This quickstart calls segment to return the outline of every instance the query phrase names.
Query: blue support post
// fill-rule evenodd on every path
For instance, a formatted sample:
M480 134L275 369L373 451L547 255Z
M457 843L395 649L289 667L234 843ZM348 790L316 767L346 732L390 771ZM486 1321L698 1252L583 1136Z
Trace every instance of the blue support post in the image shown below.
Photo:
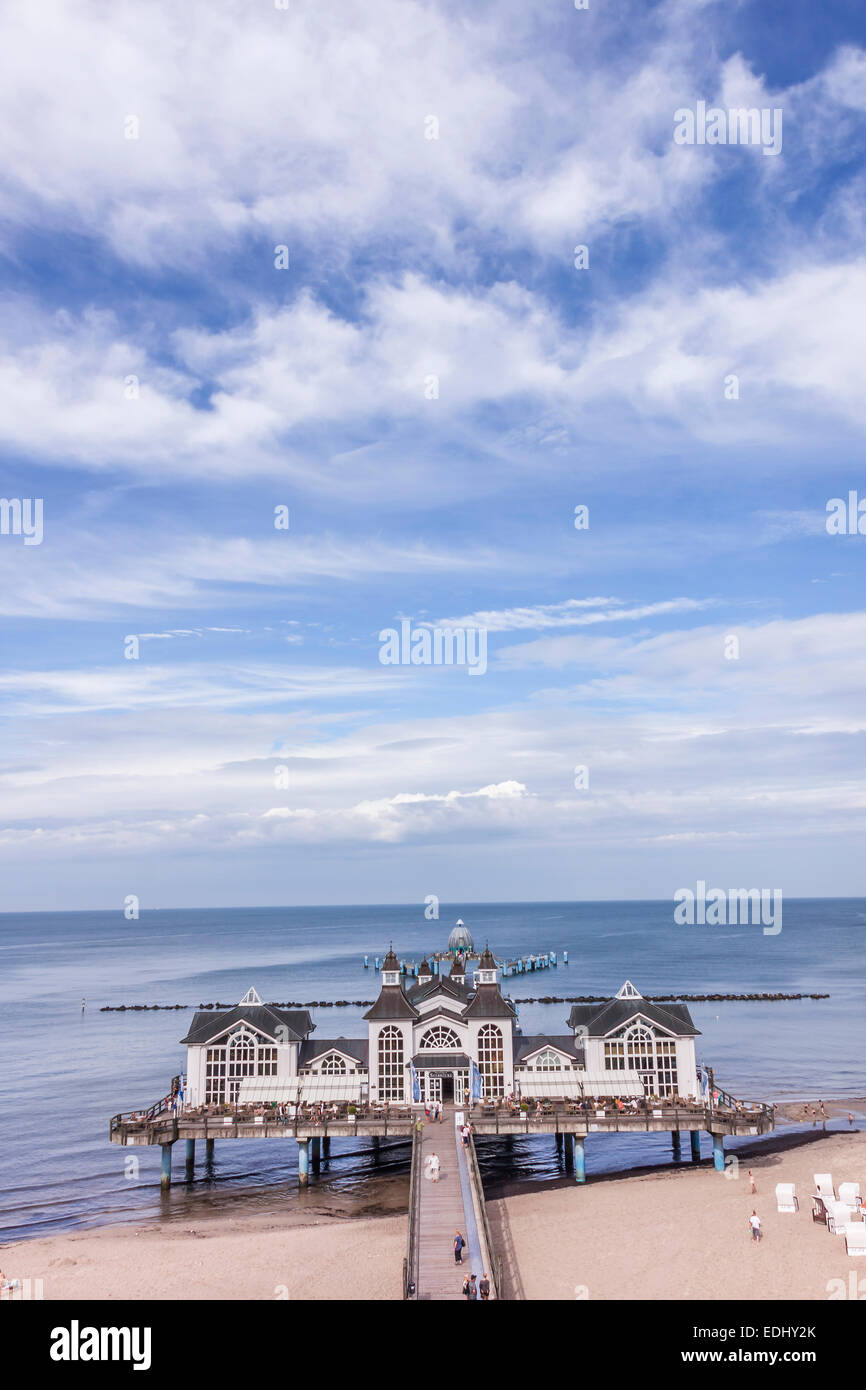
M563 961L564 965L568 965L568 951L564 949L563 954Z
M700 1162L701 1155L700 1142L700 1131L694 1130L690 1132L691 1157L694 1162Z
M187 1139L185 1142L185 1165L187 1178L191 1178L193 1174L195 1161L195 1139Z
M725 1168L724 1155L723 1138L723 1134L712 1134L714 1169L718 1172L724 1172Z
M307 1187L309 1178L309 1140L298 1140L298 1159L299 1187Z
M674 1161L680 1161L681 1157L681 1140L679 1130L671 1130L673 1157Z
M586 1180L585 1156L584 1137L575 1135L574 1138L574 1158L575 1180L577 1184L584 1184Z
M168 1188L171 1184L171 1169L172 1143L161 1145L162 1154L161 1169L161 1187Z

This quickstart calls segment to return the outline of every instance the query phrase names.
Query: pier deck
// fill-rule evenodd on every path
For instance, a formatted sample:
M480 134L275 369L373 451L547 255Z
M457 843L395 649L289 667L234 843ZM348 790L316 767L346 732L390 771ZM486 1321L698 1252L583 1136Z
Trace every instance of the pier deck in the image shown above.
M289 1119L253 1114L253 1107L236 1107L232 1114L222 1115L163 1111L143 1120L120 1114L111 1118L110 1141L123 1146L164 1145L180 1140L244 1139L307 1140L328 1137L411 1137L419 1113L423 1116L423 1108L405 1108L376 1115L367 1114L355 1119L344 1116L317 1121L303 1118ZM532 1112L513 1114L504 1109L476 1103L468 1113L477 1136L550 1134L631 1133L670 1131L704 1131L723 1136L743 1136L769 1133L775 1128L771 1106L736 1111L716 1106L661 1106L645 1110L601 1114L578 1112L572 1107L545 1107L539 1116Z

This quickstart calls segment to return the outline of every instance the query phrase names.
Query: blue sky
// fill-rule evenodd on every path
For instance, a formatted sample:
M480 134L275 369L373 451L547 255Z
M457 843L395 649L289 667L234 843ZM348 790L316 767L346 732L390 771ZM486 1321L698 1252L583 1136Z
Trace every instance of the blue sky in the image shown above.
M367 12L349 6L83 3L10 6L0 107L7 175L0 199L2 497L44 499L43 543L0 534L1 908L112 907L134 892L143 906L669 896L698 879L809 895L862 893L866 537L827 535L826 501L866 487L863 457L866 338L866 27L859 5L672 3L574 6L382 4ZM381 665L378 633L403 619L484 627L488 635L488 671ZM783 147L675 144L674 112L697 105L783 111ZM139 635L139 660L123 659L126 636ZM272 525L277 505L291 509L287 532ZM589 529L573 528L576 505L589 506ZM589 788L574 788L575 766L589 767ZM275 247L289 247L289 269L275 269Z

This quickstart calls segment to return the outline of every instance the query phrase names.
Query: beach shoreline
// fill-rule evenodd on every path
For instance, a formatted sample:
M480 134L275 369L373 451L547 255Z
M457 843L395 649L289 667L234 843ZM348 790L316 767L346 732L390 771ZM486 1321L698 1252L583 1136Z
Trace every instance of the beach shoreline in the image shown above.
M725 1175L715 1172L709 1160L655 1165L596 1175L580 1188L570 1176L541 1182L495 1183L487 1195L494 1237L511 1272L506 1297L575 1298L574 1288L589 1288L588 1298L825 1298L827 1282L860 1267L845 1256L844 1240L812 1225L808 1201L813 1171L831 1170L837 1181L858 1179L866 1190L866 1134L859 1130L813 1128L810 1123L729 1151ZM8 1277L42 1281L43 1298L91 1301L130 1299L400 1299L406 1239L408 1176L384 1176L372 1200L312 1187L300 1206L243 1211L243 1193L225 1210L136 1220L17 1240L0 1245L0 1266ZM750 1166L755 1174L767 1237L762 1246L762 1281L755 1285L747 1230ZM777 1181L796 1181L801 1210L787 1219L776 1212L773 1190ZM863 1099L824 1102L830 1120L862 1112ZM615 1239L599 1240L599 1232L628 1230L627 1251Z

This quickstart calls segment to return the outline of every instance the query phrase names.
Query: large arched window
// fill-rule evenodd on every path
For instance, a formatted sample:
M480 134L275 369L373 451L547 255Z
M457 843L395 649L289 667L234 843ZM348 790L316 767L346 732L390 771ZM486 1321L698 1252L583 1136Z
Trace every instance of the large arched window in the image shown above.
M256 1033L243 1025L226 1039L206 1051L206 1087L205 1098L208 1103L236 1102L240 1085L243 1079L254 1076L277 1076L277 1049L270 1039Z
M652 1032L647 1028L641 1025L634 1025L626 1034L626 1039L628 1064L627 1070L636 1071L642 1074L655 1073L654 1039Z
M563 1066L563 1060L561 1055L550 1050L546 1050L537 1055L534 1065L536 1070L542 1071L561 1070Z
M504 1058L503 1035L501 1029L496 1024L487 1024L480 1029L478 1041L478 1065L483 1085L484 1097L495 1097L504 1095Z
M334 1074L345 1074L347 1070L347 1066L345 1060L336 1053L331 1053L324 1057L320 1067L321 1073Z
M431 1029L420 1039L419 1050L431 1050L460 1049L460 1040L457 1034L451 1028L440 1026Z
M379 1035L378 1047L379 1100L401 1101L404 1099L404 1052L402 1035L399 1029L393 1026L386 1026Z

